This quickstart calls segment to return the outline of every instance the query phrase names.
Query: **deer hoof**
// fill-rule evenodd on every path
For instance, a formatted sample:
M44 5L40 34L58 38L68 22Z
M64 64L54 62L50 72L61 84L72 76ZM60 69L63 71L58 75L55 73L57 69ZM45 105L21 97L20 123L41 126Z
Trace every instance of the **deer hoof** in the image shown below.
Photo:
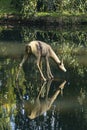
M46 81L48 80L44 77L41 77L41 80Z
M44 81L46 81L46 78L43 78Z

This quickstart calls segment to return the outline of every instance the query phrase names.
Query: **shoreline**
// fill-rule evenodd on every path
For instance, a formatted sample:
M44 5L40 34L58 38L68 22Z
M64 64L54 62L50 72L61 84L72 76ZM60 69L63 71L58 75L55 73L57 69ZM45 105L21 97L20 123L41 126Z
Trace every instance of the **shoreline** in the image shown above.
M7 14L0 18L0 25L11 24L11 25L15 24L22 25L28 25L32 26L30 25L39 26L76 26L83 25L87 25L87 16L83 15L79 16L71 16L73 15L69 16L63 15L55 17L51 16L32 16L32 18L27 18L29 19L24 18L24 19L20 17L22 16L18 15Z

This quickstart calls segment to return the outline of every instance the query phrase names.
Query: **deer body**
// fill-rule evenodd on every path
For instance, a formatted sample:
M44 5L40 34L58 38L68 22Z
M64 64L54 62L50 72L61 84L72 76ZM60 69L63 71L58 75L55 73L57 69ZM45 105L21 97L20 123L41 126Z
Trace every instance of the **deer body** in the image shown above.
M47 75L49 79L52 79L53 77L53 75L52 75L49 63L49 57L50 57L58 64L59 68L65 72L66 72L66 70L63 64L63 62L61 62L53 50L50 45L46 44L45 42L39 41L34 41L30 42L30 43L26 45L24 58L23 59L21 63L20 64L19 68L21 68L23 64L30 54L36 55L35 56L37 60L37 66L41 75L41 76L45 82L46 80L46 78L44 76L40 66L41 64L41 58L44 57L45 57L47 68Z

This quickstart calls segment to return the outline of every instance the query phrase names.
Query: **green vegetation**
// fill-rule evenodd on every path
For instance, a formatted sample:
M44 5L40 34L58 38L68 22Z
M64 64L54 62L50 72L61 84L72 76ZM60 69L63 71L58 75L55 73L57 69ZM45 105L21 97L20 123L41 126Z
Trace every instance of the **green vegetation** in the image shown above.
M0 3L0 16L2 19L4 15L5 18L7 15L11 15L15 14L14 17L18 16L20 15L22 19L28 19L28 21L31 17L34 21L36 18L36 20L41 18L42 17L49 22L53 21L52 23L56 22L60 22L63 23L61 22L68 24L74 24L76 23L81 24L81 22L84 23L84 22L87 23L87 1L85 0L71 0L73 1L67 0L61 0L63 1L57 0L56 1L54 0L53 1L51 0L46 1L48 0L1 0Z
M27 43L28 42L37 39L44 41L52 46L58 55L62 55L63 59L69 63L66 63L72 65L76 65L76 63L77 59L75 57L75 56L87 55L87 40L86 38L87 30L86 28L82 29L74 29L74 28L71 30L67 28L68 29L62 29L62 30L58 28L58 30L48 29L43 30L36 28L38 29L32 28L28 28L23 26L19 31L13 30L14 31L10 30L8 31L8 35L10 35L10 39L9 40L13 41L14 44L12 44L8 42L7 44L3 44L3 41L0 45L0 54L2 57L5 56L11 56L9 55L15 56L15 54L20 56L23 52L23 50L24 44L18 44L15 40L20 40L20 43ZM4 29L3 27L0 29L1 31L0 39L5 41L9 39L7 39L7 29ZM9 51L9 47L11 48ZM16 48L15 49L15 50L12 49ZM20 52L19 50L20 47ZM5 53L4 51L5 49ZM74 57L75 59L73 59ZM73 63L70 63L71 62Z
M24 26L20 26L20 28L9 25L5 23L5 26L0 26L0 107L0 128L1 130L8 129L12 129L10 125L11 123L11 115L15 117L12 121L18 123L20 118L22 122L20 125L24 122L22 117L20 112L19 113L18 120L16 120L17 112L18 111L20 111L19 108L19 104L21 105L19 99L19 92L20 92L24 99L26 94L27 95L29 96L29 100L32 99L32 103L34 101L34 97L36 97L41 87L41 82L38 71L35 67L37 66L35 65L34 64L32 68L32 58L30 58L29 62L26 62L23 67L23 68L20 73L19 77L19 81L17 83L15 82L16 76L18 70L18 66L22 58L22 56L24 52L24 44L30 41L38 39L46 42L51 45L54 50L61 60L63 57L64 63L67 69L67 73L63 73L59 70L54 62L50 62L51 66L53 72L55 77L61 78L62 80L65 79L68 81L67 86L71 86L70 87L66 87L65 91L69 91L64 95L72 96L76 94L76 101L81 92L85 92L84 93L87 98L87 84L86 86L87 78L87 29L86 25L84 29L76 26L78 24L84 23L87 24L87 0L0 0L0 22L7 21L8 18L14 18L13 21L17 17L21 16L20 17L19 24L21 20L27 21L30 20L36 20L36 24L37 24L37 20L42 20L44 25L44 21L48 22L47 23L51 22L51 25L55 25L56 22L60 24L60 28L54 27L51 30L51 27L45 27L41 31L41 27L40 25L40 29L34 27L32 28ZM63 28L62 26L64 22L64 25L68 25L72 24L73 26L72 30L70 27L72 26L66 26ZM55 87L51 87L53 92L55 89L56 91ZM84 109L80 110L84 114L83 110ZM44 63L43 68L45 68L45 64ZM77 113L77 109L75 109L76 113ZM42 96L43 98L44 93L44 91ZM18 88L20 91L16 90ZM59 107L57 110L59 111ZM58 114L58 118L59 120L59 116Z
M0 16L3 16L5 14L10 14L17 13L17 10L11 6L11 0L0 0Z

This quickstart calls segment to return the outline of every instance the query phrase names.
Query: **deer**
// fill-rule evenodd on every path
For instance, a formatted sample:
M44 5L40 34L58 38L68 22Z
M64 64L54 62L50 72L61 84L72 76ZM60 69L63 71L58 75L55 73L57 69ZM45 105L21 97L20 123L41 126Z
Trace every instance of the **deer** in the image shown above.
M18 78L19 72L25 61L28 59L29 55L31 55L31 54L35 56L36 58L36 64L41 76L44 81L45 81L47 80L44 75L42 71L41 65L42 61L42 57L44 57L46 62L47 70L47 75L48 79L53 79L54 77L51 71L49 62L49 58L53 59L57 64L60 69L65 72L66 72L66 68L64 67L63 60L61 62L58 57L50 45L42 41L36 40L35 41L31 41L31 42L25 45L25 53L23 58L20 64L19 65L19 69L17 75L17 80Z

